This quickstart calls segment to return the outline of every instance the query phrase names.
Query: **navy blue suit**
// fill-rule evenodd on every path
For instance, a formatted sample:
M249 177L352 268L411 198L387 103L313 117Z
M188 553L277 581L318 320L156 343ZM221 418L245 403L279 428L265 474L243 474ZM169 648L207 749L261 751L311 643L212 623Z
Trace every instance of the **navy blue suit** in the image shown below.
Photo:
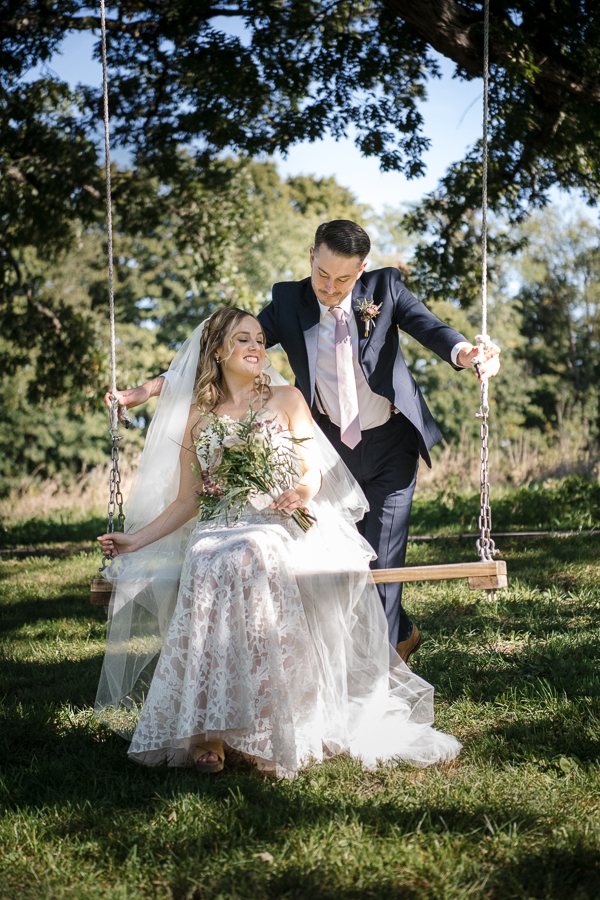
M371 508L358 527L379 555L372 567L384 568L404 566L411 503L415 485L419 455L431 466L429 451L442 437L420 391L406 365L400 345L398 329L406 332L451 365L451 349L466 338L436 317L406 289L396 268L386 268L363 273L352 293L352 305L358 324L360 365L371 390L387 399L398 411L385 425L363 431L360 443L352 450L341 442L339 428L315 408L315 385L320 315L320 308L309 278L299 282L283 282L274 285L271 303L257 316L265 332L268 347L279 343L286 352L299 388L320 425L365 492ZM409 636L412 625L401 604L401 585L379 585L393 645ZM366 338L356 301L370 298L381 308Z

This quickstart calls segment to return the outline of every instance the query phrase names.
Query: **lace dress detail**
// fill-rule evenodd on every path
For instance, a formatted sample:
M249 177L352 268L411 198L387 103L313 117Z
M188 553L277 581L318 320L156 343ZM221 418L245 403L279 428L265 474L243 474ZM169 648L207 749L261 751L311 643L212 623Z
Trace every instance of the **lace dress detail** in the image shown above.
M296 579L286 574L287 544L292 540L290 532L301 530L271 510L243 516L233 528L206 522L196 527L185 559L177 605L147 699L130 747L130 754L151 765L167 760L171 765L187 765L193 737L222 738L233 748L269 762L278 775L295 773L303 761L322 753L312 734L318 699L313 652Z
M371 766L379 759L404 758L421 765L456 756L461 745L453 738L433 730L432 687L409 670L388 646L385 619L378 594L368 575L369 549L355 531L345 538L343 522L324 523L305 534L286 514L267 508L259 512L248 505L234 525L219 520L196 524L187 548L175 610L131 744L129 756L145 764L192 765L191 748L203 739L222 738L229 746L254 757L258 766L281 777L292 777L310 760L349 750ZM324 532L336 531L336 550L324 545Z

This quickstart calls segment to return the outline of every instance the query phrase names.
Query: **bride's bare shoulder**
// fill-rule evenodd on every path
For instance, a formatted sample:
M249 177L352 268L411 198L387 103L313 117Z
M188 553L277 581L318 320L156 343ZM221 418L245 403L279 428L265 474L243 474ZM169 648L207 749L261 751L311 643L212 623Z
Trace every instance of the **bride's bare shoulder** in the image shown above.
M289 385L283 385L279 386L274 386L270 389L273 391L273 400L280 404L283 409L291 405L295 407L300 404L305 404L304 398L300 390L293 386Z
M186 429L192 436L196 436L209 425L209 415L203 410L199 409L197 405L192 404L189 411L187 427Z

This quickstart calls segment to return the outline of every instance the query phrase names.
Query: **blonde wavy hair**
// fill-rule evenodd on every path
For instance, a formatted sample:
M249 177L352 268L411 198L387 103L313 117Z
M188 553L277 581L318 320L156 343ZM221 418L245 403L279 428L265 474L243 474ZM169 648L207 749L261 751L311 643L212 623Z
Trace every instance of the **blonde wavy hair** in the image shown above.
M228 307L215 312L205 323L201 339L198 364L194 389L194 393L198 407L206 412L211 412L227 399L221 364L230 357L233 350L233 335L243 319L249 316L259 322L252 314L238 308ZM262 371L255 379L257 392L265 391L265 399L271 399L270 377ZM216 358L219 352L224 353L218 363Z

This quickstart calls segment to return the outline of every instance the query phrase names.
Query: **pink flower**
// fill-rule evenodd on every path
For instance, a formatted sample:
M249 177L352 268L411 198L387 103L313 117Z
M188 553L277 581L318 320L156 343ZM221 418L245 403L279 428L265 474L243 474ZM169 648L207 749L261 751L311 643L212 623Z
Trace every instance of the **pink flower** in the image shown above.
M377 315L379 311L377 307L375 306L369 306L365 311L366 315L370 316L372 317Z
M201 470L202 493L207 496L215 496L219 497L223 494L221 487L213 481L205 470Z

